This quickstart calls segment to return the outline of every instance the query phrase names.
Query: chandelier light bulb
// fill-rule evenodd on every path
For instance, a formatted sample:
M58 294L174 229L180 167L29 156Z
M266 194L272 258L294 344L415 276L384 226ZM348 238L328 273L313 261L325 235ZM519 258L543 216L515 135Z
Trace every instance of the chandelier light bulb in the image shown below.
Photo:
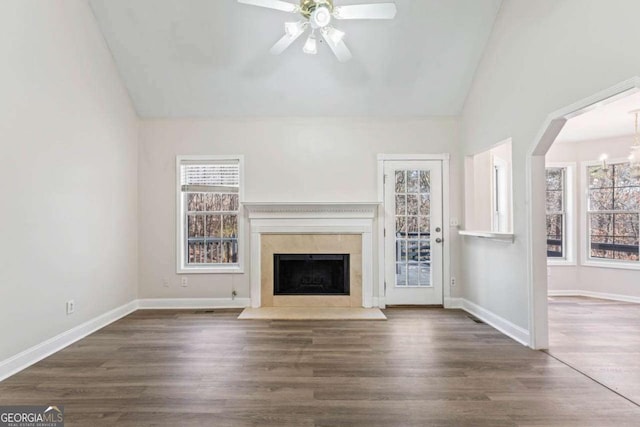
M631 165L640 168L640 133L639 122L640 110L635 110L630 112L630 114L634 115L635 123L634 141L630 149L630 154L628 158Z
M604 153L600 155L599 160L601 163L603 169L606 169L607 167L607 163L608 155L605 153Z

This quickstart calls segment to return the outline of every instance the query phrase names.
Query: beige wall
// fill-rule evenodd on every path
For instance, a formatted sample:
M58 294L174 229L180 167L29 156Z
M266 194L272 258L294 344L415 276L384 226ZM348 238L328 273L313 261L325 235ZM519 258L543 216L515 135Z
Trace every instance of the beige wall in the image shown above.
M596 161L602 153L607 153L610 159L625 159L629 154L630 145L633 140L633 136L626 137L565 143L557 143L552 146L546 157L547 163L560 162L575 163L577 176L574 203L577 235L575 240L577 260L576 265L548 266L548 290L553 291L584 291L613 294L635 297L640 297L640 270L630 270L610 268L603 268L581 265L585 261L583 248L587 243L587 231L581 226L585 213L585 196L581 189L584 184L585 177L581 162Z
M135 299L137 289L137 118L88 5L83 0L3 0L0 4L0 157L0 192L4 200L0 212L0 361L99 315ZM74 299L77 311L67 317L65 303Z
M266 118L261 119L177 120L144 120L141 125L139 170L140 246L140 296L144 298L191 297L228 298L234 288L240 297L249 298L249 261L245 267L245 274L187 275L190 284L184 289L175 270L175 156L182 154L243 154L245 159L245 201L292 202L309 201L342 202L377 201L377 153L452 153L451 191L451 213L460 218L461 193L460 188L461 161L457 153L458 121L451 118L419 119L311 118ZM452 236L452 253L457 253L458 236ZM248 232L245 241L245 255L248 257ZM454 275L458 265L456 256L453 261ZM169 287L162 286L165 279L169 282Z

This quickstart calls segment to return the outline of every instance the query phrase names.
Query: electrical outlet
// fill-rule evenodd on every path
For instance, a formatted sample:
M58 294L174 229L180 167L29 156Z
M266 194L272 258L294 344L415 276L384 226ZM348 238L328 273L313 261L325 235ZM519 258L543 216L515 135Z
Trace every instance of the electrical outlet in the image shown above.
M169 281L168 279L164 279L163 281L163 285L165 288L169 288L170 286Z
M452 287L456 286L456 279L455 277L451 277L451 285Z
M188 285L188 278L186 277L182 277L181 280L181 286L183 287L187 287Z
M66 304L66 311L67 315L70 315L74 313L75 309L75 304L74 300L68 300Z
M452 217L450 219L450 226L453 227L458 227L460 225L459 222L458 218Z

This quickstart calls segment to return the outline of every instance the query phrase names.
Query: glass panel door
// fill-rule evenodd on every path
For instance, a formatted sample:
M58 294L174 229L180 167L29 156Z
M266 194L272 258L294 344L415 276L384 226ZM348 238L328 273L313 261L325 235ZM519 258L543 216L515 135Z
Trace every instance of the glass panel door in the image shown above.
M442 161L385 161L384 171L385 177L385 296L386 304L409 304L438 305L442 304L443 291L442 280L443 251L442 208Z
M432 286L431 267L430 199L431 177L431 172L427 170L409 170L395 170L395 223L396 275L395 286L422 287Z

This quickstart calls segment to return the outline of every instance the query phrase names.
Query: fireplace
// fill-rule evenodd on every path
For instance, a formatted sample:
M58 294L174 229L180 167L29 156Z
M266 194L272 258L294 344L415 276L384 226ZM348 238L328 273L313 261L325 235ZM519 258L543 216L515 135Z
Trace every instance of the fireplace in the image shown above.
M245 202L243 206L246 210L249 219L251 239L251 253L250 258L251 304L252 308L265 307L371 307L382 301L374 298L374 256L373 235L374 223L379 207L378 203L285 203L261 202L250 203ZM275 287L274 254L349 254L349 280L349 295L339 294L315 295L310 294L294 295L275 295Z
M350 273L349 268L350 254L274 254L274 295L350 295Z

